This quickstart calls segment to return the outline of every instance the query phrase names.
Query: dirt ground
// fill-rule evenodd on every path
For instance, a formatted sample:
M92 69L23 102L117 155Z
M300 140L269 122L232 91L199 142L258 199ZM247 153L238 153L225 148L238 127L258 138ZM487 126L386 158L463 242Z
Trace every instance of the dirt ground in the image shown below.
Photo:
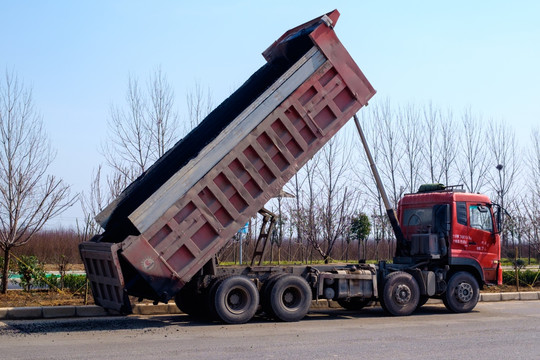
M518 291L515 285L502 285L500 286L496 286L484 287L484 289L480 291L482 292L480 293L488 293L509 292L514 292ZM540 286L535 286L533 287L525 285L521 285L519 288L519 292L536 291L540 291Z
M82 264L69 264L67 271L84 271L84 265ZM45 264L44 267L45 272L58 271L58 267L57 265L49 264Z
M66 291L56 291L36 290L28 292L20 290L8 290L7 294L0 294L0 308L5 307L22 307L45 306L79 305L85 305L84 294L76 294ZM93 304L93 299L89 294L87 304Z

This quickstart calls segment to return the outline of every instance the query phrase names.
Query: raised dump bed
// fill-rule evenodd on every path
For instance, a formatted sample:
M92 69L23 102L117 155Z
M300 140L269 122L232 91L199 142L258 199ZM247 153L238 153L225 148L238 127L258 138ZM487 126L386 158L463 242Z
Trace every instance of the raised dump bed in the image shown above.
M107 308L127 312L131 310L126 294L162 301L168 301L197 273L208 263L233 235L273 197L277 196L287 181L375 94L374 90L338 39L333 29L340 14L336 10L286 32L263 53L267 63L246 81L244 85L218 107L197 127L154 164L149 170L133 183L97 219L106 232L79 246L91 284L96 303Z

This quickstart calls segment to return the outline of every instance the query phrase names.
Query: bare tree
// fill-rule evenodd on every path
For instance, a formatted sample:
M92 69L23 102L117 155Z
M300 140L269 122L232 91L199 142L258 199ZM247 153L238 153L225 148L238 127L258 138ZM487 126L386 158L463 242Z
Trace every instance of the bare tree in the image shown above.
M490 122L488 140L492 160L493 161L489 178L490 185L497 195L500 205L504 208L509 199L508 198L513 187L516 183L519 166L518 160L520 157L516 141L515 134L510 127L501 122L497 123ZM505 217L503 212L501 218L501 227L499 230L502 234L502 238L503 246L508 245L507 233L505 227Z
M138 80L130 75L124 106L111 105L109 121L110 139L103 145L102 150L108 164L114 171L110 182L116 184L129 183L149 168L152 163L165 153L176 141L179 127L178 116L174 106L174 92L163 73L159 67L149 78L145 89L141 89Z
M83 220L81 223L77 222L77 234L80 241L88 241L92 236L101 232L101 228L94 218L97 214L104 210L107 205L119 194L123 186L119 185L114 185L114 179L107 179L108 187L104 187L103 183L102 166L100 165L94 173L92 178L89 193L81 192L79 199L83 215ZM117 176L118 180L121 177Z
M352 188L352 184L349 183L350 176L348 172L350 168L351 158L352 154L351 150L350 141L344 137L342 132L330 140L321 151L321 161L318 168L318 175L321 186L320 196L318 198L321 223L322 227L322 246L319 244L314 244L316 249L327 263L334 246L339 238L344 235L346 229L350 222L358 203L359 191Z
M489 149L486 143L486 135L482 125L481 118L473 115L471 109L469 108L464 111L462 119L463 130L464 130L461 147L463 149L461 154L464 166L459 168L460 179L461 179L469 192L475 193L481 191L486 182L489 165Z
M402 145L404 156L400 168L404 180L409 192L413 192L417 190L419 183L422 178L422 162L424 146L424 140L425 135L423 131L423 126L419 126L420 122L420 117L416 108L411 103L404 108L401 108L399 112L399 128L402 135Z
M445 116L439 116L440 126L439 125L440 133L439 142L437 148L440 155L440 170L437 179L438 182L442 182L447 185L453 184L453 177L454 171L453 171L458 154L458 143L457 138L458 134L457 127L455 123L452 110L448 110Z
M4 265L2 273L2 292L7 293L8 269L12 248L26 244L51 219L58 215L74 203L75 198L70 196L69 187L59 179L47 173L49 167L55 158L55 154L46 135L41 118L34 108L32 93L12 74L6 72L4 79L0 85L0 246L4 254Z
M128 179L132 180L145 171L149 164L150 152L150 142L152 137L147 132L148 128L146 114L146 105L137 80L130 76L128 82L128 89L126 95L126 104L125 108L113 104L110 109L109 128L111 136L109 141L103 146L103 151L108 164L118 173Z
M457 138L459 129L457 128L454 120L452 111L449 110L445 113L435 106L431 102L423 108L423 117L422 124L425 129L424 138L423 152L427 167L427 179L433 183L443 183L447 185L453 184L453 178L455 161L458 153Z
M374 245L374 258L379 261L379 245L385 236L386 232L386 214L380 214L377 208L374 208L371 217Z
M204 91L200 83L196 82L193 89L187 94L186 98L188 114L188 121L184 124L186 128L185 131L186 133L190 131L198 125L211 111L213 107L213 102L210 90Z
M529 150L527 157L528 168L530 169L530 174L532 181L528 183L530 187L531 192L536 196L540 198L540 127L532 129L531 136L531 141L532 145Z
M369 200L372 204L377 204L382 201L374 178L371 171L369 161L367 157L361 141L357 141L356 144L357 151L360 152L360 157L363 161L357 161L352 164L356 178L367 196ZM361 113L361 125L364 133L369 144L370 150L375 163L378 165L381 163L381 139L375 117L372 113L365 111Z
M316 180L316 170L320 159L320 155L318 152L311 160L307 162L301 170L305 189L301 190L301 196L296 195L298 200L299 199L303 200L295 215L299 231L299 237L307 242L305 243L315 246L319 243L321 231L319 219L317 217L318 212L316 208L317 204L318 190ZM308 259L308 255L306 252L305 256L306 264Z
M523 201L523 205L526 216L529 252L534 251L538 257L540 254L540 128L538 127L532 130L531 135L531 145L527 153L526 161L528 172L527 191Z
M403 158L403 152L401 148L402 143L402 136L395 118L395 113L392 112L390 102L387 100L375 108L371 114L376 127L376 131L380 137L379 146L380 157L379 170L386 183L390 183L389 196L395 208L397 208L397 204L404 191L404 187L399 177L399 171L401 162Z
M307 172L306 168L311 169L311 162L308 162L305 167L295 174L291 181L285 186L286 190L294 196L294 201L285 202L285 211L289 213L291 235L289 241L290 241L289 245L291 246L293 236L296 232L296 240L297 248L300 252L300 258L303 262L305 258L304 253L305 248L303 239L303 233L305 220L304 217L303 198L304 194L302 189L306 178L302 175ZM291 261L293 257L290 250L289 253L289 261Z
M402 138L394 112L388 99L382 103L372 104L368 110L361 113L362 125L370 146L371 153L388 191L390 200L395 208L404 191L404 187L399 172L403 159L402 146ZM379 220L386 216L386 211L383 206L382 199L373 176L366 156L361 156L364 160L362 168L355 171L362 187L370 199L369 203L373 213L372 218L374 220L372 230L376 240L376 248L382 237L377 234L384 234L385 230L380 227L386 224ZM396 240L392 237L388 237L388 246L389 254L392 250L392 243ZM360 143L358 142L361 153L365 152Z
M174 107L174 90L168 82L165 75L159 66L154 73L149 79L147 85L151 105L147 110L149 120L147 126L151 134L150 153L150 158L153 163L160 157L177 141L178 116Z
M523 198L522 207L524 218L524 227L525 239L527 242L528 247L529 265L531 254L538 259L540 255L540 197L536 194L529 193L526 197Z
M438 174L438 170L441 166L441 154L438 150L438 146L440 137L441 113L439 109L435 108L431 101L428 106L424 107L423 114L422 124L425 128L425 136L426 136L423 154L426 160L429 178L432 184L433 183L439 182Z

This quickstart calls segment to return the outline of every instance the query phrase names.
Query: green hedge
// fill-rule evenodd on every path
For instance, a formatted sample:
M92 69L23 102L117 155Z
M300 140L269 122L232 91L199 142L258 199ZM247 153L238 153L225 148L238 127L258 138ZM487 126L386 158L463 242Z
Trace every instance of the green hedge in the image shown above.
M528 270L519 271L519 284L525 286L525 285L534 286L540 286L540 271L527 269ZM503 284L510 285L515 285L516 283L515 274L515 270L507 270L503 272Z
M80 291L84 291L84 290L86 283L86 275L68 274L64 276L64 286L70 290L74 292Z
M521 260L525 266L533 265L539 265L539 261L535 258L531 258L530 261L530 265L529 263L529 259L527 258L520 258L517 260ZM513 266L515 261L515 259L511 258L501 258L501 265L506 266Z
M63 280L63 284L61 284L61 280L59 275L53 275L47 276L47 283L49 286L49 288L56 288L68 290L74 292L83 292L86 284L86 275L72 274L66 274Z

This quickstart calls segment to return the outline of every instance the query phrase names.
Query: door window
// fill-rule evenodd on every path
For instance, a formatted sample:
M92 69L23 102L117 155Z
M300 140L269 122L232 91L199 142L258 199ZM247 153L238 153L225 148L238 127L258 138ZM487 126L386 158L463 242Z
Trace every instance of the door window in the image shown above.
M488 207L480 205L470 205L469 210L470 227L491 232L493 231L493 224L491 214Z
M457 202L456 204L457 222L462 225L467 225L467 210L466 203L464 202Z

